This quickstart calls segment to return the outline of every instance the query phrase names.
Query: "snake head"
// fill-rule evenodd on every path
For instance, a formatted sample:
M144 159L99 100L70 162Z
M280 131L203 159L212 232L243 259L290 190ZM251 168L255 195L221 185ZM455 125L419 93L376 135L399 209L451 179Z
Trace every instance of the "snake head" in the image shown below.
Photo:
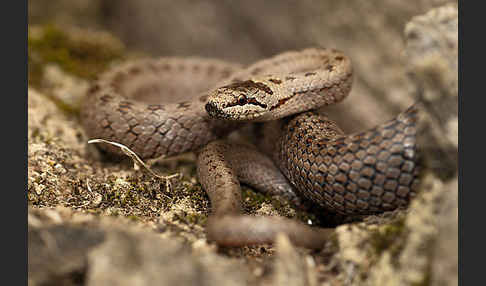
M215 89L209 93L208 100L205 106L206 110L211 117L219 119L235 120L239 120L243 121L248 120L254 120L256 121L268 112L269 107L272 106L274 100L272 90L266 83L250 80L235 83Z

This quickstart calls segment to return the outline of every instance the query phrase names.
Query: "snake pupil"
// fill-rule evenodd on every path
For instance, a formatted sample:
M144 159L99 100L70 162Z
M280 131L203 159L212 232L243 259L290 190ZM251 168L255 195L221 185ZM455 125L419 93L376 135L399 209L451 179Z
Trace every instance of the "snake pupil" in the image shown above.
M241 105L243 105L247 103L247 99L246 96L242 95L241 94L238 98L238 103Z

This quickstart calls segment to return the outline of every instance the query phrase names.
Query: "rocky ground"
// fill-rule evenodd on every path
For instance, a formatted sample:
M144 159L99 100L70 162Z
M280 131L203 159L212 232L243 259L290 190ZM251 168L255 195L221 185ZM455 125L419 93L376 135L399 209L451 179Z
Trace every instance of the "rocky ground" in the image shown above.
M115 8L102 1L52 1L52 6L65 12L54 14L38 1L29 1L28 186L28 241L29 285L389 285L457 285L458 186L457 175L457 145L458 139L457 108L458 92L457 65L458 47L457 2L416 0L398 4L394 1L381 1L379 5L367 1L325 2L317 4L306 0L295 6L291 17L282 17L289 4L275 4L233 5L194 4L183 0L177 7L169 1L121 2ZM110 66L132 58L161 55L197 55L217 57L247 63L286 49L297 49L312 45L331 45L351 55L357 76L350 97L342 104L326 111L350 133L385 121L419 99L422 106L419 138L424 160L424 168L421 191L406 211L398 211L367 217L363 221L339 226L324 249L317 251L296 248L282 235L275 245L238 248L219 248L205 239L204 226L211 206L196 177L193 153L154 162L153 169L162 174L178 176L167 183L135 168L130 160L114 160L101 155L87 140L78 118L79 106L92 79ZM285 202L244 189L245 210L248 214L285 216L319 225L319 216L294 210ZM191 18L192 26L183 20Z

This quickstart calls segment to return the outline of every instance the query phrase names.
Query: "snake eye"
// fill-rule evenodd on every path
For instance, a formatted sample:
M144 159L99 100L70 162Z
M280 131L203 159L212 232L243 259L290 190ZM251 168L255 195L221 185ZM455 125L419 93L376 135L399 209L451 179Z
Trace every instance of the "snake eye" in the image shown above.
M241 95L238 97L238 101L239 105L243 105L247 103L247 99L245 95Z

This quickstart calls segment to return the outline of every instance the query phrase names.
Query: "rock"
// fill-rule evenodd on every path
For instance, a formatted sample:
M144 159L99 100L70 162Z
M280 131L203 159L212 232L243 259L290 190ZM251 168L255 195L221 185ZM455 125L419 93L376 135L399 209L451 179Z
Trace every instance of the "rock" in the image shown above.
M415 17L406 25L405 32L407 43L408 69L423 107L426 111L420 120L418 142L425 159L426 168L432 170L443 179L451 179L457 173L458 123L458 17L457 5L452 4L432 10L424 15Z
M82 225L70 223L36 226L29 224L28 241L29 285L68 284L99 285L219 285L245 285L245 278L248 274L246 268L240 262L221 257L211 252L192 252L188 245L139 230L110 226Z
M29 26L33 23L44 22L57 23L62 26L69 26L76 25L80 26L97 27L101 27L102 14L101 5L96 1L74 0L70 1L62 0L53 0L47 5L42 1L35 1L35 0L28 3L28 16Z
M287 236L282 234L279 234L276 239L276 258L274 264L273 285L317 285L317 278L315 270L315 264L310 256L306 257L300 254L292 244Z
M42 228L28 227L28 269L29 285L43 285L57 283L61 281L71 281L84 280L86 268L86 253L101 243L104 238L104 232L97 230L87 230L77 227L68 227L59 225Z
M433 285L458 285L458 180L457 176L458 158L458 14L457 4L450 4L430 11L424 15L413 18L405 28L409 69L425 111L419 125L419 142L427 171L422 188L428 192L422 197L429 201L417 210L410 220L416 230L410 234L410 238L401 258L401 263L410 269L408 281L415 282L421 276L417 273L427 274L426 278ZM414 217L421 220L413 222ZM419 216L419 210L425 213Z
M87 285L209 285L244 285L244 277L248 275L239 263L230 263L224 258L213 254L193 255L188 247L173 240L159 238L149 235L141 235L135 236L129 233L116 231L108 234L105 243L88 254Z
M78 177L76 170L80 163L85 161L81 158L85 155L85 143L83 140L83 130L76 121L74 116L63 113L48 97L29 87L28 94L28 197L29 203L41 206L51 206L59 204L63 199L70 196L70 192L76 187L73 183L73 177Z
M53 101L48 98L45 94L41 93L35 89L29 87L28 92L28 139L29 143L34 144L42 143L48 141L62 142L68 146L82 150L84 149L85 143L81 139L84 132L77 122L74 116L64 113L59 109Z
M50 95L71 110L77 110L79 107L89 87L88 81L75 77L62 71L60 67L56 65L49 64L44 67L44 88L49 90Z
M113 63L126 57L124 46L120 41L110 33L103 31L85 29L69 26L48 24L39 26L33 25L29 26L28 35L28 73L29 86L36 88L49 95L63 110L75 113L79 108L81 98L85 94L89 84L99 73L104 71Z
M438 191L444 198L438 211L438 226L436 234L435 232L436 240L432 245L434 257L434 262L431 266L431 285L458 285L458 226L458 180L456 179L446 184L437 186L439 188L443 187L443 189Z

